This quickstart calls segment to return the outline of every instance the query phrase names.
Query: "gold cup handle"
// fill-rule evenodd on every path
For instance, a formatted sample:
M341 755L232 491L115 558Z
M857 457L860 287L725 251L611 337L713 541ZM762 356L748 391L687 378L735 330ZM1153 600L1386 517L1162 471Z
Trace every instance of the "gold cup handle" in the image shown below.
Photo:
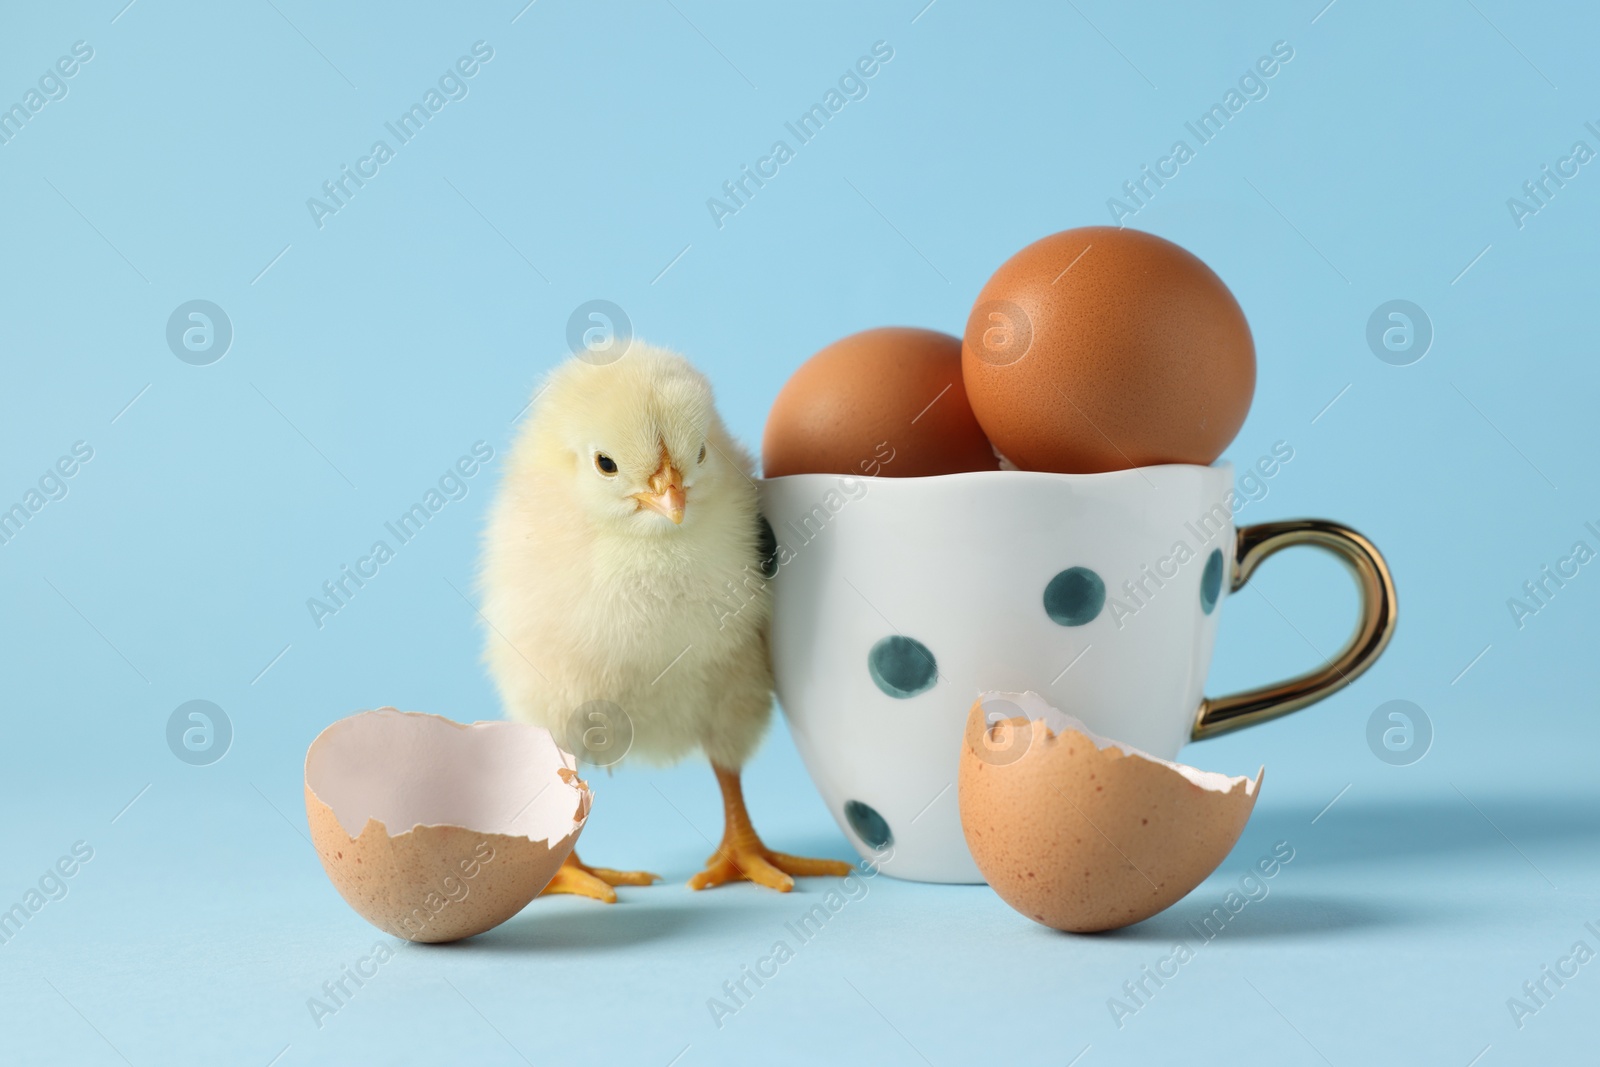
M1340 652L1319 667L1285 681L1218 698L1202 698L1190 739L1201 740L1274 719L1319 701L1348 684L1370 667L1391 640L1396 624L1397 603L1393 581L1383 557L1369 540L1350 528L1329 521L1308 519L1250 525L1237 530L1231 591L1240 590L1265 558L1292 545L1310 544L1332 552L1349 568L1357 583L1361 600L1361 616L1355 631Z

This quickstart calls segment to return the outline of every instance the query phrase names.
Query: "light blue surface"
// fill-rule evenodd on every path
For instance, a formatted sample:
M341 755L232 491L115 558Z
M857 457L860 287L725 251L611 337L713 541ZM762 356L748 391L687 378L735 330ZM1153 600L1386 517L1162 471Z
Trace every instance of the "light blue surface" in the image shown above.
M1577 1063L1594 1054L1600 963L1589 963L1519 1028L1506 1003L1581 940L1600 950L1600 825L1593 562L1518 626L1506 602L1600 527L1593 314L1600 179L1587 164L1519 227L1506 202L1600 126L1592 50L1600 18L1580 5L1311 3L1218 5L900 3L787 8L666 0L609 8L569 3L368 6L103 0L8 7L0 17L0 106L23 96L79 40L94 54L0 151L1 504L16 502L79 440L94 453L0 553L5 730L0 905L19 900L81 840L94 854L0 951L0 1062L93 1064L1022 1063ZM719 829L719 800L704 765L601 776L584 855L668 877L613 906L544 899L494 933L452 948L405 947L319 1029L306 1002L382 939L337 898L304 838L300 760L318 729L355 709L389 703L471 719L497 716L468 596L494 462L320 630L305 603L480 439L501 453L534 380L564 352L568 314L590 298L616 301L644 337L682 348L711 373L734 432L754 443L785 375L822 344L865 327L902 322L959 332L977 288L1007 255L1046 232L1110 219L1106 203L1281 40L1294 58L1128 222L1192 248L1233 287L1253 325L1261 359L1256 404L1229 456L1241 469L1285 440L1295 453L1240 522L1322 514L1368 532L1395 567L1403 621L1384 661L1350 690L1303 715L1187 750L1206 769L1269 772L1253 823L1218 874L1166 915L1110 937L1063 936L1026 922L986 889L874 881L719 1029L707 1007L823 890L683 889ZM1312 663L1344 637L1355 601L1334 563L1289 555L1228 602L1210 692L1232 690ZM779 725L746 776L757 825L778 847L850 857ZM305 204L480 40L494 57L319 230ZM705 205L880 40L894 57L720 229ZM1108 1004L1280 840L1294 861L1119 1028ZM168 715L193 698L220 704L235 732L223 761L191 767L167 749ZM195 298L225 308L235 335L221 362L192 367L167 348L168 316ZM1426 358L1394 367L1367 347L1368 316L1393 298L1420 304L1434 327ZM1397 698L1424 708L1434 735L1425 759L1395 767L1367 747L1368 717Z

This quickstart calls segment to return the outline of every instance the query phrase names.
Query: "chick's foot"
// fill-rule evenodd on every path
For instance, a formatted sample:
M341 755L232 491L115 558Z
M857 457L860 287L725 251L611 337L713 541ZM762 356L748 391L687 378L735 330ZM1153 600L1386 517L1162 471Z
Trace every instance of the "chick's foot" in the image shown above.
M575 851L570 853L549 884L542 890L540 895L563 894L581 895L607 903L617 903L617 895L612 887L621 885L636 886L649 885L659 880L658 876L645 871L623 871L589 866L581 861Z
M708 859L706 868L692 878L688 885L695 890L718 886L732 881L747 880L781 892L790 892L794 886L793 876L844 876L850 874L851 866L843 861L800 857L773 851L756 839L748 843L725 843Z
M781 892L790 892L794 886L793 876L846 876L852 871L851 866L843 861L800 857L773 851L766 847L754 829L744 804L738 772L714 768L723 793L725 808L725 829L721 845L708 859L706 868L690 879L689 887L696 890L713 887L734 881L747 880Z

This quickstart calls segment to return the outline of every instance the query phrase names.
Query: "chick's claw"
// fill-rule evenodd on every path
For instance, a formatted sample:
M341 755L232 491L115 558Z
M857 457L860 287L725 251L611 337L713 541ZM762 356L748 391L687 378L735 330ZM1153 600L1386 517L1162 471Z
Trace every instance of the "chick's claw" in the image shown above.
M828 859L800 857L782 853L770 852L766 855L771 863L787 873L798 877L819 876L843 877L849 875L853 868L848 862Z
M769 850L757 839L726 844L708 859L706 868L694 876L688 884L693 889L709 888L735 881L746 880L782 892L790 892L794 886L793 876L844 876L850 874L851 866L843 861L798 857Z
M736 852L720 852L710 859L705 869L693 876L688 884L691 889L697 890L714 887L735 881L747 880L781 892L791 892L794 883L792 877L768 862L763 850L753 849Z
M642 871L624 871L588 866L573 851L565 860L550 883L542 890L540 895L565 894L580 895L606 903L616 903L618 899L613 887L621 885L636 886L649 885L659 880L657 875Z
M644 886L653 884L660 880L659 876L647 871L624 871L607 868L593 867L586 869L592 874L612 886Z

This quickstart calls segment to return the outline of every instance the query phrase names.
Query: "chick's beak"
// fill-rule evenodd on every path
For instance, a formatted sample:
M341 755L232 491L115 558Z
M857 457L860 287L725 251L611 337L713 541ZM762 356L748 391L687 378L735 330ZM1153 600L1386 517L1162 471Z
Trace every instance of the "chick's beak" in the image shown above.
M650 491L633 494L640 508L648 508L668 518L675 524L681 524L684 516L686 497L682 474L676 469L665 449L663 449L660 465L649 481Z

